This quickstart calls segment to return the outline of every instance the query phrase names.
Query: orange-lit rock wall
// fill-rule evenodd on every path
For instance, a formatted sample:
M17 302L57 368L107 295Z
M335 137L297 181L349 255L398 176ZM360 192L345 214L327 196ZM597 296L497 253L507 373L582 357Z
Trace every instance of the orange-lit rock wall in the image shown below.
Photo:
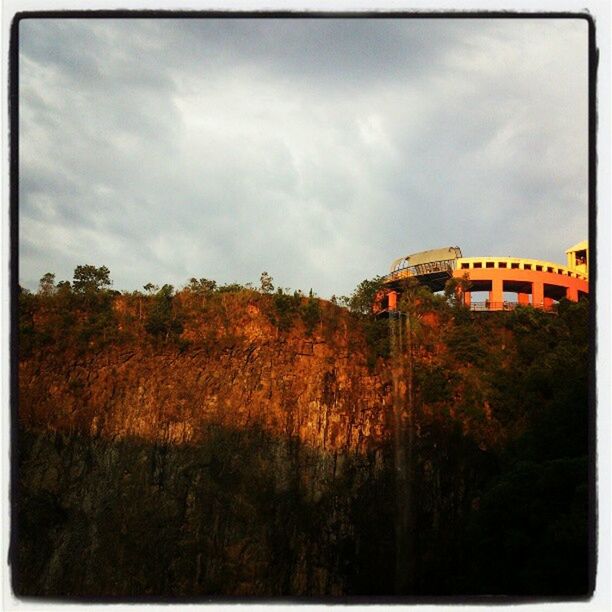
M382 440L389 395L380 378L366 367L364 341L349 325L347 314L338 309L339 325L334 332L323 337L320 325L309 339L298 326L288 332L279 333L255 304L235 308L229 300L222 314L192 313L182 337L190 343L186 351L173 346L153 346L143 341L82 354L69 350L59 355L52 350L38 352L20 364L19 418L27 427L76 432L112 439L135 437L145 440L188 444L201 440L210 423L241 429L255 424L272 434L288 437L296 436L304 443L322 450L346 449L363 452L376 448ZM115 307L120 316L128 311L120 299Z

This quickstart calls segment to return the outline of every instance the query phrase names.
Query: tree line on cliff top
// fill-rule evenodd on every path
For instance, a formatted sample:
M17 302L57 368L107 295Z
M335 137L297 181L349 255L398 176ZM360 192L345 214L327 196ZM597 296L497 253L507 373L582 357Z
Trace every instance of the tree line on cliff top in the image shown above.
M237 294L253 298L264 294L271 307L265 311L270 321L281 331L288 331L298 319L303 323L306 336L311 337L317 324L322 324L323 316L319 298L311 289L307 296L300 290L292 292L288 289L274 286L272 277L266 272L261 273L259 285L231 283L219 286L215 280L194 277L179 291L169 284L159 286L149 282L143 286L143 291L121 292L113 289L109 270L106 266L80 265L75 268L73 282L64 280L56 283L55 273L47 273L41 278L36 294L20 287L19 299L20 340L22 355L27 355L30 349L67 336L65 332L72 332L79 344L119 342L126 334L120 334L113 302L118 296L137 304L138 319L149 337L158 341L172 342L185 349L187 342L181 339L187 312L176 300L178 295L189 297L202 307L213 304L229 294ZM46 321L34 323L34 312L45 311ZM332 297L332 304L337 305L337 299ZM343 298L347 305L349 298Z
M172 342L184 350L189 343L181 337L187 320L193 311L186 304L207 309L222 308L223 296L232 294L259 303L271 323L281 332L287 332L300 321L307 337L311 337L317 328L328 337L337 329L340 317L338 308L345 309L363 332L366 341L368 365L374 367L378 359L387 359L390 353L388 324L385 319L373 316L372 306L383 284L381 276L362 281L349 296L332 296L329 302L321 301L311 289L307 295L300 291L275 286L272 276L267 272L261 273L259 285L231 283L220 285L214 280L194 277L178 292L170 283L160 286L147 282L142 291L122 292L113 289L109 270L106 266L80 265L75 268L72 282L65 280L57 282L53 273L42 275L37 293L19 288L19 325L21 355L27 355L31 348L57 342L61 345L72 342L83 348L120 342L131 337L131 315L126 315L122 325L112 304L119 297L134 305L135 314L134 329L141 326L147 337L158 342ZM457 298L457 289L465 288L468 279L449 279L443 294L435 294L413 282L406 291L417 297L420 312L436 312L443 321L452 318L454 325L445 339L450 349L460 360L475 362L483 357L482 342L470 320L470 313Z

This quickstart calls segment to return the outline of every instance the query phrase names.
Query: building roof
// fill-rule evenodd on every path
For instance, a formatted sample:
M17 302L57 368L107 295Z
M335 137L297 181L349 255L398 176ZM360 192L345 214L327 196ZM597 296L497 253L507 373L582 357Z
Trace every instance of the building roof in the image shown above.
M577 251L584 250L588 249L588 240L584 240L569 248L565 251L566 254Z
M456 259L461 256L461 251L459 247L445 247L411 254L394 260L391 266L392 273L400 264L405 264L405 267L409 267L431 262L442 261L452 259Z

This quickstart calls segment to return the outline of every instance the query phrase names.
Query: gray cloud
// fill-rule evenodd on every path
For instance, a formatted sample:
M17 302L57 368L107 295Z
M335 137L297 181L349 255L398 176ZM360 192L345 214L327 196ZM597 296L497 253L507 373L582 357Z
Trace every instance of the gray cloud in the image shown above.
M47 270L69 279L76 264L108 265L117 288L136 289L148 281L181 285L191 276L206 276L222 282L256 282L262 269L270 271L279 284L330 295L348 293L361 279L385 272L391 260L407 252L458 243L466 255L509 254L563 261L564 249L587 235L587 37L585 21L526 20L24 20L20 26L20 282L32 288Z

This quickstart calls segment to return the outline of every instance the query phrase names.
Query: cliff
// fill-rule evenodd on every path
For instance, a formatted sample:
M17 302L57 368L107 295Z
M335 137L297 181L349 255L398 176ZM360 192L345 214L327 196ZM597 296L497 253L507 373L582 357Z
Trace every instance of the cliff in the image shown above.
M75 298L31 299L22 305L22 351L19 366L19 473L17 539L14 583L17 593L58 597L352 595L394 594L395 524L392 437L392 357L381 343L388 333L387 322L373 322L328 302L297 297L290 299L244 291L198 295L184 291L173 297L112 296L89 303ZM487 482L499 472L500 448L526 430L524 412L510 418L493 372L511 371L521 346L502 320L460 323L450 310L439 305L423 314L414 353L416 400L416 447L412 478L417 531L414 546L418 557L415 593L451 593L473 587L470 567L453 575L452 568L463 559L466 529L478 507Z
M238 304L234 295L222 296L218 316L196 311L188 320L180 338L189 345L181 349L174 344L152 344L135 339L120 346L110 345L100 350L77 353L68 349L59 355L53 351L40 351L20 364L20 420L29 427L74 432L113 440L132 437L151 442L189 444L201 442L211 424L242 430L256 426L276 437L295 438L317 450L371 452L381 445L389 396L379 373L370 372L366 363L364 339L352 329L346 312L329 304L338 318L337 329L323 337L320 328L307 338L302 323L281 334L255 303ZM128 312L126 301L118 300L114 308L125 317Z

